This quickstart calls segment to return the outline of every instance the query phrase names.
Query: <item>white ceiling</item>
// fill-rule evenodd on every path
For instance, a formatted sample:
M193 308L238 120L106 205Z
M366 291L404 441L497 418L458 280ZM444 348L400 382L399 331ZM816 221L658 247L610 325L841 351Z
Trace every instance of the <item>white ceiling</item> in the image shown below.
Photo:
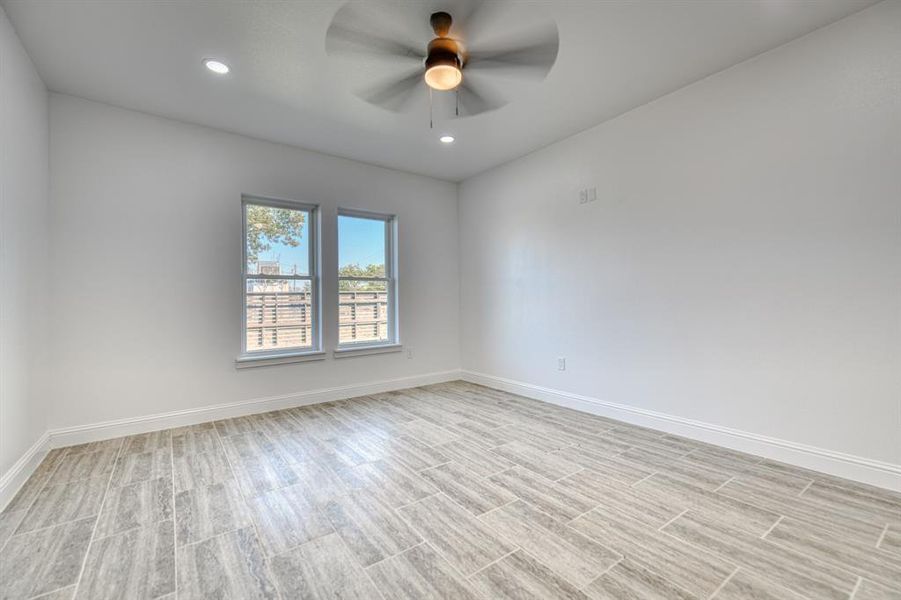
M509 84L510 103L496 111L468 118L451 119L445 106L435 107L435 130L429 130L427 94L423 93L413 103L413 112L396 114L365 103L352 93L364 80L405 70L383 60L351 64L325 55L325 32L343 1L3 0L2 4L49 89L260 138L449 180L460 180L589 127L875 3L871 0L588 0L577 1L509 0L488 15L543 13L557 22L561 42L557 62L543 82ZM394 9L407 17L423 15L422 29L408 33L425 45L431 37L423 4L453 12L463 0L417 2L394 0ZM221 58L234 69L227 77L214 77L200 65L203 57ZM447 147L437 142L440 133L455 134L457 142ZM483 31L503 33L500 21L483 22Z

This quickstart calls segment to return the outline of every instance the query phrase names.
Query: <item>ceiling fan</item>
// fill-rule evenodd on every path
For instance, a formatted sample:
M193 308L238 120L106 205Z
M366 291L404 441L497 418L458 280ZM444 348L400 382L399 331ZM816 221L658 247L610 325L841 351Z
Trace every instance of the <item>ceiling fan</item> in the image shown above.
M366 3L350 2L337 12L326 34L326 50L330 56L349 57L387 58L400 73L386 78L357 92L358 96L371 104L399 112L409 106L411 97L424 91L454 93L454 113L459 116L470 116L497 109L508 103L511 93L510 79L543 80L556 61L559 44L557 27L553 21L543 15L520 21L512 18L504 4L495 0L483 0L467 11L461 7L462 17L457 22L447 10L433 11L427 20L415 4L381 4L376 13L371 0ZM426 24L431 27L432 37L427 33Z

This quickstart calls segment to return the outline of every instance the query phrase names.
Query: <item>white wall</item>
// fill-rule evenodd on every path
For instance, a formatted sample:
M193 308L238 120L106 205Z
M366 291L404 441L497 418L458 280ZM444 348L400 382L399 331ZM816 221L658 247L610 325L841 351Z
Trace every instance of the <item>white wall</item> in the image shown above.
M53 255L53 372L51 428L64 427L457 369L459 365L459 293L456 185L55 94L51 97L51 180ZM236 370L233 362L240 350L241 288L241 193L318 203L322 208L323 273L337 270L334 224L338 206L398 214L399 235L399 304L402 342L415 353L412 360L402 353ZM334 282L328 278L323 289L326 350L335 347L337 314Z
M899 465L901 457L901 2L886 2L526 157L464 182L460 189L463 369ZM597 201L580 206L578 189L597 186ZM557 371L557 356L567 357L567 371Z
M46 427L44 406L39 386L46 344L46 298L50 281L48 270L48 94L3 11L0 7L0 481L4 480L13 465L42 435Z

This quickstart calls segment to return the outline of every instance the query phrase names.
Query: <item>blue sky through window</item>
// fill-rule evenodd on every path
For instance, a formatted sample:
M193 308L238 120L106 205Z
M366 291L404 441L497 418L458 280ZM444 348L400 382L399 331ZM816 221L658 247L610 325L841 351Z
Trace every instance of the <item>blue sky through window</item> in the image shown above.
M339 268L351 264L357 264L364 267L371 264L384 265L385 259L385 222L381 220L342 216L338 216L339 244Z
M363 267L372 264L384 265L385 233L385 222L380 220L343 216L338 216L339 236L339 267L351 264L357 264ZM282 273L307 273L309 246L309 225L307 221L302 228L300 245L294 247L269 241L272 248L259 254L259 261L272 261L280 263Z

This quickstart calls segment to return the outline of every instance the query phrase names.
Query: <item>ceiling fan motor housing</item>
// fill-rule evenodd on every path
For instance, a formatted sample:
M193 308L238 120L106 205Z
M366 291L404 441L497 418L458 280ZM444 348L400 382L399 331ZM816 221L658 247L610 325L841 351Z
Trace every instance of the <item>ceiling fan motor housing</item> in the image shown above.
M437 12L431 15L430 24L437 37L429 43L427 55L425 62L425 82L433 89L440 91L448 91L454 89L461 83L463 62L457 41L448 37L452 21L451 15L445 12Z
M433 89L440 91L447 91L455 89L462 81L462 72L463 62L458 41L448 37L452 23L452 16L445 12L437 12L431 15L430 24L437 37L429 43L427 55L425 62L425 82Z
M454 66L458 69L462 69L462 62L460 56L458 43L453 39L446 37L439 37L432 40L428 46L428 53L425 62L426 69L440 65Z

